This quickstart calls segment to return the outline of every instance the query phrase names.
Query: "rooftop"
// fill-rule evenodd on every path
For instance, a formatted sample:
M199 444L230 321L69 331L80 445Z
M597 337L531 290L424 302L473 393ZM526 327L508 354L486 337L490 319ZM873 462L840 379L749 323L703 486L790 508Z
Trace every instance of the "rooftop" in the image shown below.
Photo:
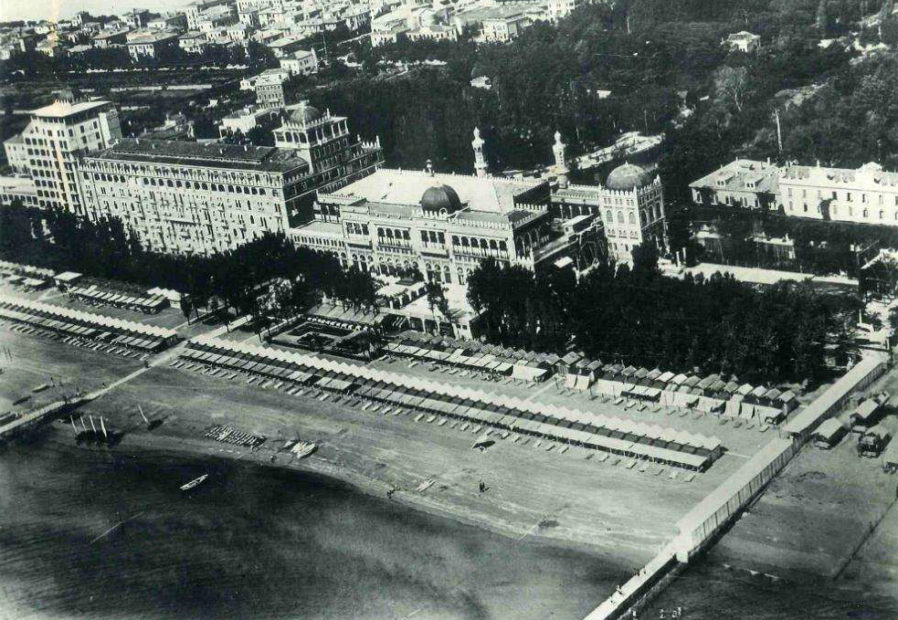
M293 151L283 150L272 147L264 147L212 144L202 144L193 142L138 139L125 139L119 141L109 148L91 154L88 158L95 159L151 162L174 165L197 166L218 168L247 169L277 172L286 172L309 165Z
M412 206L418 206L425 191L436 184L447 185L454 189L463 205L475 211L484 212L504 213L517 210L515 198L546 183L539 180L511 180L495 178L484 178L466 175L442 174L437 173L431 174L424 171L407 171L391 169L380 169L375 172L336 191L333 195L359 198L372 202Z
M736 191L743 190L754 192L776 192L778 185L779 169L774 165L766 162L746 159L738 159L691 183L689 187L698 188L723 188ZM748 188L748 183L754 183L754 188Z
M108 105L110 102L105 100L69 101L64 101L58 99L51 104L28 112L33 116L48 118L64 118Z

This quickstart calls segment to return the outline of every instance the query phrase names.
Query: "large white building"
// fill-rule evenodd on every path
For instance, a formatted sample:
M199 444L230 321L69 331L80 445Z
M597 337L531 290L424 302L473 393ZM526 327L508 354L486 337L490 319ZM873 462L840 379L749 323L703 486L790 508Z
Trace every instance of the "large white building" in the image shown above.
M722 206L779 211L788 216L892 226L898 226L898 173L884 171L880 165L870 162L856 169L835 168L792 164L781 167L758 161L737 160L690 184L693 200L698 205Z
M432 170L410 171L382 169L335 192L319 193L313 222L291 230L290 234L297 244L335 254L343 265L389 274L422 273L428 280L448 284L464 285L480 261L490 257L503 265L519 265L534 271L557 263L585 267L597 256L593 246L601 239L601 227L597 216L588 214L561 221L550 210L551 187L548 181L535 179L519 180L490 177L482 164L482 141L475 132L474 143L478 175L436 174Z
M105 148L122 136L118 113L110 101L81 99L68 90L59 93L52 104L30 111L30 120L22 134L10 139L20 156L27 156L27 168L36 188L38 205L44 208L62 208L78 213L83 213L77 186L76 169L79 157L89 151Z
M276 130L277 147L258 147L140 139L122 140L105 149L83 157L78 176L86 216L93 219L109 216L119 217L134 232L144 247L160 252L209 254L237 247L268 232L286 232L290 226L311 218L311 204L317 191L332 191L374 171L382 161L380 146L350 137L345 118L322 114L305 103L286 109L282 127Z

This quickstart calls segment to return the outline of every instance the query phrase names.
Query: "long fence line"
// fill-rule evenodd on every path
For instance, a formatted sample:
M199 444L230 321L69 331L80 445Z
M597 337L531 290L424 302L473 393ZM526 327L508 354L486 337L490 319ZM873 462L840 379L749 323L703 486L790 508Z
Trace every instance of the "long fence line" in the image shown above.
M656 595L681 572L691 559L713 544L739 516L744 509L762 493L766 486L795 456L820 422L836 413L848 400L852 393L866 388L886 371L886 364L875 357L863 360L819 396L783 428L783 436L774 438L677 522L678 535L640 571L587 616L585 620L612 620L630 615Z

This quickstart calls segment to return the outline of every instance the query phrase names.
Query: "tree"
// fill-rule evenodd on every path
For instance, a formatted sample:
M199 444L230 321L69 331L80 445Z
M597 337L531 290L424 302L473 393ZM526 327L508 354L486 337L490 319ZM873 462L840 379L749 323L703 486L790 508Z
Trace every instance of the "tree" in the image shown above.
M715 75L714 83L715 91L719 100L730 102L735 106L738 112L742 112L745 101L745 97L749 87L748 82L748 69L745 67L732 67L726 66L720 68Z
M820 0L817 10L815 21L815 26L821 35L826 35L830 29L830 18L828 8L828 0Z

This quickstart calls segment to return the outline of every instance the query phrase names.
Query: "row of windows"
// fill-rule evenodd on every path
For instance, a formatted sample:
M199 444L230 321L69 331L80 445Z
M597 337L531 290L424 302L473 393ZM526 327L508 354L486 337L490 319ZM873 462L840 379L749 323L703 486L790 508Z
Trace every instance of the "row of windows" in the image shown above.
M853 202L854 197L852 191L843 191L843 200L846 202ZM869 194L865 192L858 192L861 198L861 203L864 204L872 203L872 200L868 201ZM885 205L884 194L876 193L876 201L878 205ZM838 190L831 190L829 197L833 200L838 200ZM809 191L805 188L801 188L801 198L807 198ZM816 199L823 199L823 191L817 188L816 193ZM788 186L787 191L787 197L793 197L793 188ZM895 194L892 201L895 206L898 206L898 194Z

